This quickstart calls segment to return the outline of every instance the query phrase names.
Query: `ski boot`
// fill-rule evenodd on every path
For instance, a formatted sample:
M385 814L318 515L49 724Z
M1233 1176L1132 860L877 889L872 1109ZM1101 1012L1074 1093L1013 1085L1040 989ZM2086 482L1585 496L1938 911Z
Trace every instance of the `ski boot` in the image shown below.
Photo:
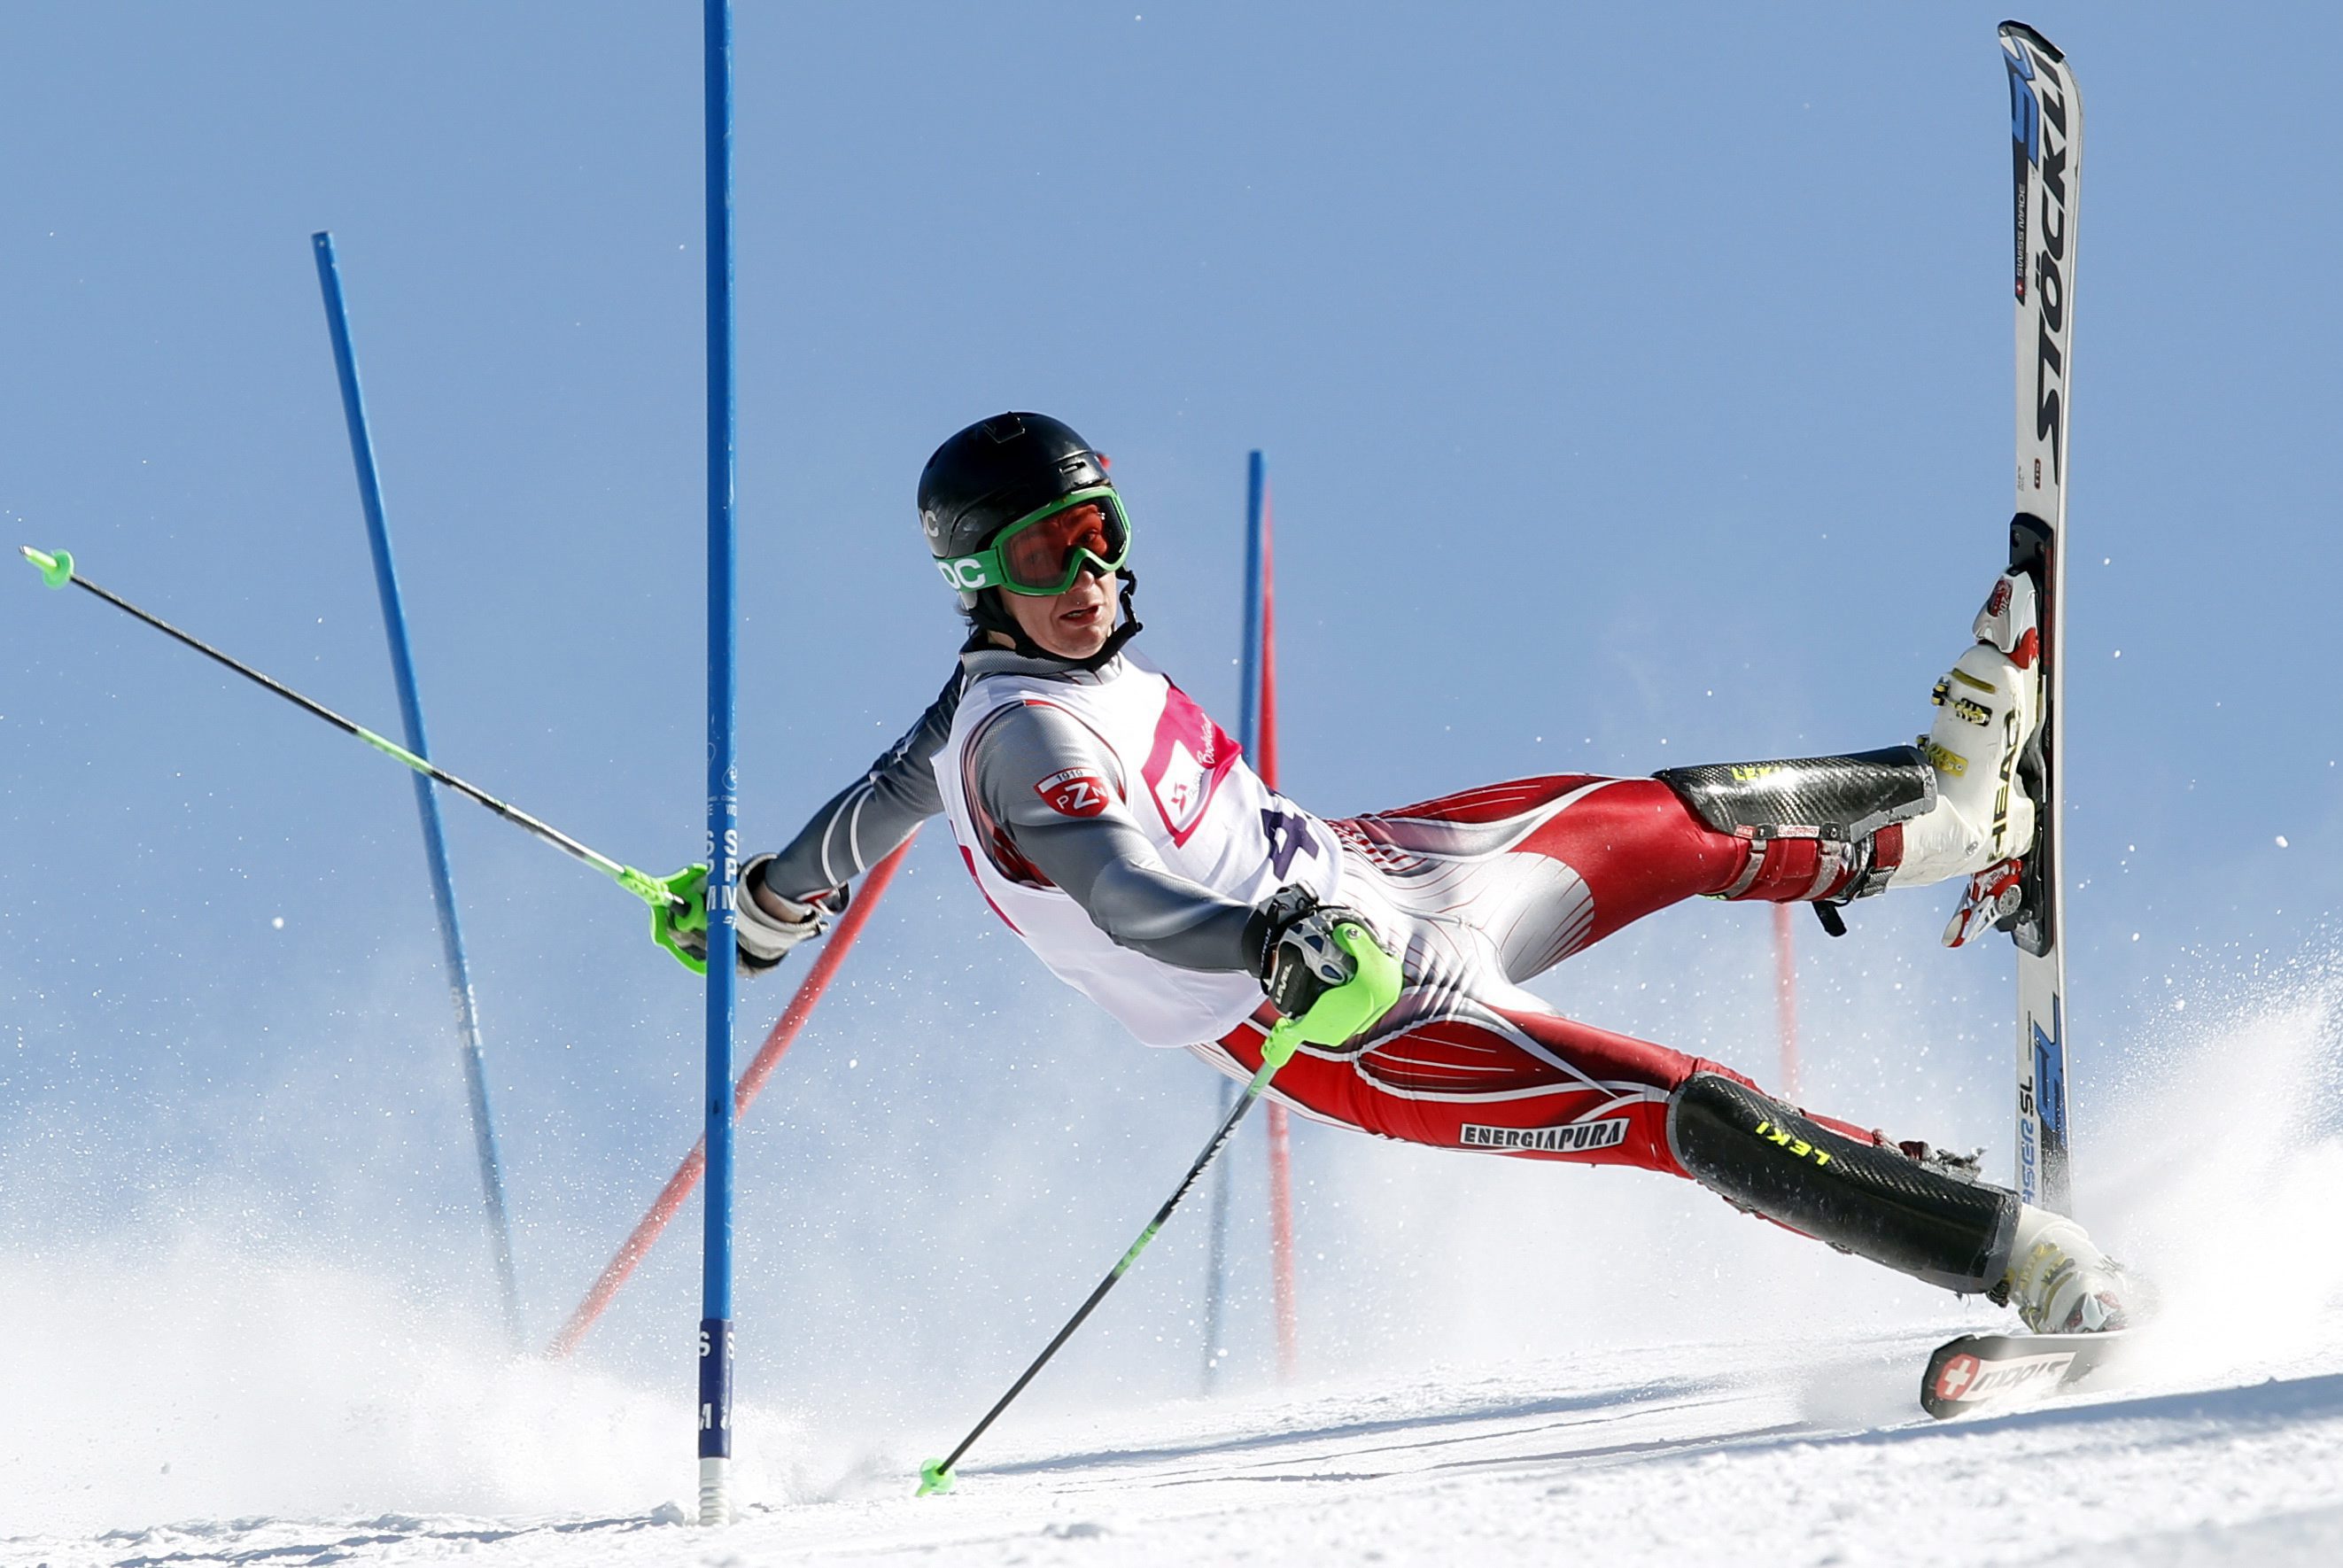
M2043 716L2036 589L2030 572L2016 568L2000 578L1973 628L1976 639L1934 689L1936 723L1915 745L1847 755L1664 769L1657 774L1708 827L1750 841L1750 860L1721 898L1811 901L1833 936L1845 931L1839 908L1887 889L1967 878L1970 887L1946 940L1954 945L2017 912L2024 857L2033 841L2039 809L2021 765Z
M1989 929L2008 929L2025 902L2025 862L2039 816L2037 770L2026 767L2043 718L2038 604L2035 578L2022 568L2003 573L1973 626L1976 639L1931 692L1938 711L1930 732L1918 742L1935 774L1936 803L1928 813L1906 824L1904 861L1891 876L1891 886L1912 886L1966 876L1962 900L1943 936L1946 946L1960 946Z
M2023 1204L2006 1271L1988 1295L1996 1302L2015 1307L2026 1327L2037 1333L2109 1332L2137 1326L2147 1308L2146 1293L2134 1278L2100 1251L2075 1221L2050 1211Z

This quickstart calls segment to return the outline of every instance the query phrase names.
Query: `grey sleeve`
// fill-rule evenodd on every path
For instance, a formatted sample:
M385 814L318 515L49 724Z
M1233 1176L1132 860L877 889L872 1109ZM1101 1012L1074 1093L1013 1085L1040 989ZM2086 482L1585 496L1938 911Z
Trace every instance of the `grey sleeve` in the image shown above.
M1091 730L1061 709L1021 705L1001 711L975 739L968 767L977 798L1018 853L1075 900L1114 942L1177 967L1202 970L1245 970L1249 966L1242 933L1252 909L1169 870L1131 814L1114 757ZM1103 806L1089 815L1071 815L1052 805L1046 783L1071 772L1088 772L1106 783Z
M942 809L931 761L950 730L964 683L957 668L940 694L913 727L874 762L862 779L833 797L761 871L762 884L772 891L796 900L840 887L900 845L923 820Z

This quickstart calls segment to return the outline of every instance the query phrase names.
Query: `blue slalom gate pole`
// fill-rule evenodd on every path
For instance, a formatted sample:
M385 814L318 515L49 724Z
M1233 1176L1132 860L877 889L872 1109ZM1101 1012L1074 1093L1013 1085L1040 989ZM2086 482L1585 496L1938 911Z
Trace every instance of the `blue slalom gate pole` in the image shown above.
M1265 473L1263 453L1256 448L1248 454L1245 599L1241 658L1240 747L1250 756L1256 753L1260 739L1259 734L1263 598L1262 594Z
M485 1204L508 1328L517 1351L524 1342L517 1278L475 998L458 918L437 795L429 779L417 773L413 781L458 1033ZM407 749L427 760L429 752L416 674L334 246L329 232L313 234L313 248L330 336L398 696Z
M708 706L706 1081L703 1286L699 1367L699 1521L703 1526L728 1523L732 1392L732 1219L734 1189L731 1036L734 1018L738 855L734 644L735 619L734 434L731 35L730 0L704 0L708 429Z
M1261 449L1249 452L1247 476L1245 584L1240 668L1240 747L1248 757L1258 756L1262 672L1264 461ZM1232 1177L1231 1162L1222 1161L1215 1173L1212 1202L1204 1319L1203 1386L1208 1392L1217 1384L1225 1315L1227 1240ZM1223 1080L1221 1091L1221 1111L1224 1117L1237 1091L1234 1082Z

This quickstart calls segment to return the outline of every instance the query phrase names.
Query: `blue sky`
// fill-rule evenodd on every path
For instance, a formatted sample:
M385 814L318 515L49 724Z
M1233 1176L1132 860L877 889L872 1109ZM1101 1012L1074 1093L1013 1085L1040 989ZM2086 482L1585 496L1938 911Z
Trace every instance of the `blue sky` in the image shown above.
M743 6L738 27L743 822L751 847L776 842L913 718L946 674L957 631L911 518L919 464L952 428L1006 406L1055 412L1111 453L1137 525L1148 652L1232 724L1244 452L1267 450L1278 518L1286 787L1330 815L1531 771L1613 771L1896 743L1911 736L1998 562L2011 426L2006 98L1990 6ZM2 12L0 513L15 543L71 548L90 577L379 729L397 720L307 236L337 236L438 758L618 859L663 870L699 844L702 529L699 36L690 6L257 5ZM2325 945L2343 879L2332 726L2336 374L2334 17L2297 6L2210 28L2196 8L2059 4L2028 17L2073 57L2088 109L2076 301L2070 734L2078 1095L2157 1037L2172 994ZM201 1223L282 1248L347 1247L478 1307L486 1285L409 790L398 769L96 605L15 571L0 596L0 1234L25 1247ZM1002 1302L1038 1286L993 1274L962 1192L1029 1218L1089 1183L1067 1270L1108 1259L1199 1139L1200 1070L1122 1042L1009 945L931 833L833 1011L811 1030L743 1151L748 1309L837 1311L822 1212L892 1216ZM456 800L450 832L494 1061L533 1320L548 1332L683 1148L696 1119L696 997L620 893ZM1998 1140L2006 954L1935 954L1942 899L1918 894L1806 958L1815 1073L1909 1112L1937 1093L1976 1141ZM1773 1045L1751 911L1681 910L1548 983L1564 1005L1762 1070ZM677 1248L615 1332L645 1360L689 1314L689 1259ZM894 1302L939 1285L915 1246L867 1243L851 1275ZM1876 1034L1932 1041L1928 1076L1877 1067ZM779 1005L772 986L745 995L744 1040Z

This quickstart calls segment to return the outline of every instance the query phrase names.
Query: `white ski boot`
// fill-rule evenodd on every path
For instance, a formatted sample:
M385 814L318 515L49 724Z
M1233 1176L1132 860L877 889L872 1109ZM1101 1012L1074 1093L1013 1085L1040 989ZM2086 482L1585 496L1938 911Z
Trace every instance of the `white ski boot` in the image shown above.
M2135 1281L2096 1246L2078 1224L2067 1217L2031 1205L2021 1205L2009 1265L1993 1296L2016 1308L2026 1327L2038 1333L2107 1332L2135 1326L2146 1305Z
M1918 742L1935 772L1938 797L1931 809L1905 824L1903 859L1890 878L1890 886L1917 886L1966 875L1972 884L1946 940L1956 946L2014 909L2020 860L2034 839L2036 808L2016 776L2018 760L2042 718L2038 624L2035 584L2025 572L2013 570L2000 577L1973 627L1977 638L1932 691L1938 710L1929 733Z

